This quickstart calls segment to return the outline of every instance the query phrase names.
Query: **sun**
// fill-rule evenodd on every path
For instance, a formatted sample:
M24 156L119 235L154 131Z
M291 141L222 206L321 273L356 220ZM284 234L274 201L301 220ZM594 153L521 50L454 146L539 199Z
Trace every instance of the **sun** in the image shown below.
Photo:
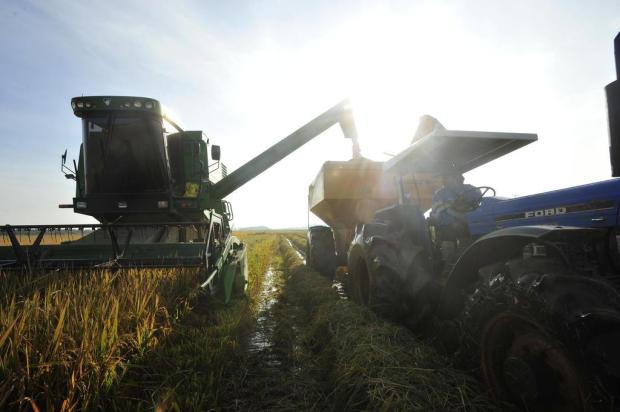
M382 160L404 149L411 142L419 117L436 105L434 98L436 84L449 73L450 59L443 51L450 48L453 39L458 37L455 31L458 24L451 22L451 14L442 8L429 6L420 14L407 9L398 11L382 8L357 17L341 28L327 35L321 42L320 48L333 50L329 54L333 61L337 61L336 76L342 83L335 87L345 89L352 102L359 131L363 154L375 160ZM442 21L441 30L433 22Z

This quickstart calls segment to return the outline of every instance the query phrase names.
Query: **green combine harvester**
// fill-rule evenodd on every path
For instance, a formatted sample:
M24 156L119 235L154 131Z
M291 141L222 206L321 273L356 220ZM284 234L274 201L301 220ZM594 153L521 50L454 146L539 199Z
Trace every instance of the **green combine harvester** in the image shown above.
M75 224L20 226L0 225L0 271L8 271L105 268L116 270L127 268L199 268L203 274L201 284L220 295L226 301L244 292L247 282L247 262L245 245L231 234L232 207L225 197L333 125L339 122L345 135L356 142L357 134L347 102L343 101L317 117L230 174L220 160L220 147L209 143L201 131L186 131L162 114L160 103L151 98L117 96L73 97L71 104L74 114L82 120L82 140L78 160L68 167L64 152L61 166L66 178L74 180L76 191L72 203L58 205L97 219L100 224Z

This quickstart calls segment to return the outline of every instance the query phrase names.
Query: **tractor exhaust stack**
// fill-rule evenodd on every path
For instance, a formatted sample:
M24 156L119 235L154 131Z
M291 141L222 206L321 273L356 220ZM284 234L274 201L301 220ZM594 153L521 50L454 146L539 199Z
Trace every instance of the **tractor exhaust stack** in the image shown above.
M607 85L605 88L608 110L610 159L612 171L612 177L620 177L620 32L614 39L615 70L616 68L616 80Z

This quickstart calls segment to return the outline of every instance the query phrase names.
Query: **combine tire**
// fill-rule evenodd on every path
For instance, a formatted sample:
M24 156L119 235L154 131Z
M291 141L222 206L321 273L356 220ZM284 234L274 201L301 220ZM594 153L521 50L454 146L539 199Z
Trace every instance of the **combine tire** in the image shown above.
M241 298L246 296L247 287L248 283L247 274L247 267L245 271L241 267L237 267L235 274L235 278L233 286L232 296L235 298Z
M236 267L233 287L232 292L232 296L236 298L245 297L249 281L248 277L249 273L248 274L247 247L243 242L237 242L234 247L236 258Z
M332 232L329 227L321 226L314 226L309 229L308 234L306 257L308 266L320 273L331 278L334 274L336 266L336 255L335 244Z
M345 286L351 299L359 304L366 305L381 316L394 321L403 323L412 328L416 328L424 320L428 318L439 295L439 286L433 279L427 255L423 249L412 242L408 236L384 230L384 224L366 224L363 232L356 236L349 251L348 260L349 273Z

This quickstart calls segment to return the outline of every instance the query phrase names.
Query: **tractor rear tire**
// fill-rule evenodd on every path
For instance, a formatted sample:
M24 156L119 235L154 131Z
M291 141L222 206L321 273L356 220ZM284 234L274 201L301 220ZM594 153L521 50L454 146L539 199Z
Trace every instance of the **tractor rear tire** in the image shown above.
M405 234L386 231L384 225L378 223L365 225L363 233L359 233L354 239L348 255L348 264L349 272L345 286L348 294L353 301L369 307L382 317L404 324L411 328L416 328L429 317L439 296L439 286L433 278L428 257L424 249L416 244Z
M552 316L547 306L535 293L517 286L500 275L495 282L479 287L466 306L462 319L463 333L461 347L457 357L464 368L478 370L497 402L510 402L531 411L581 411L587 408L586 400L591 393L588 375L574 340L565 324Z

